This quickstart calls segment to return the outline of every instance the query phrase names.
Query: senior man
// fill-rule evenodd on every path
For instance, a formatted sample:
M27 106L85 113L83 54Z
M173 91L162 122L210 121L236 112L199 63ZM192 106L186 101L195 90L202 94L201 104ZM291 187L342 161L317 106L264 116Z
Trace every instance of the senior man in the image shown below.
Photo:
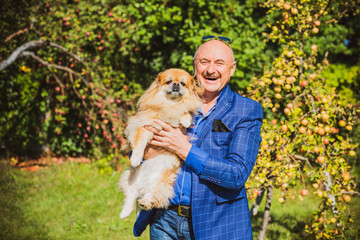
M203 96L203 103L195 120L194 126L188 130L187 136L182 133L180 129L176 129L161 121L155 121L164 128L160 131L151 127L146 128L155 134L150 143L152 147L148 151L145 157L152 156L161 148L176 153L184 162L174 187L175 196L171 201L171 206L167 209L156 209L148 211L141 211L134 225L134 235L139 236L150 223L150 238L162 240L169 239L232 239L252 239L252 232L249 209L246 193L245 184L254 166L261 141L260 132L263 115L261 105L230 90L228 84L236 68L236 62L230 44L230 39L224 37L208 36L202 39L207 41L200 45L193 59L195 75L198 82L205 90Z

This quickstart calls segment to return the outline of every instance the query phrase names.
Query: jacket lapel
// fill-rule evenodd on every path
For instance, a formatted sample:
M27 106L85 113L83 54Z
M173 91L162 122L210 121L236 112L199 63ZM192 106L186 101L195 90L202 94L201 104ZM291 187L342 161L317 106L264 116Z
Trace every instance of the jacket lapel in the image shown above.
M214 119L220 119L228 110L231 106L231 102L233 101L233 94L229 86L227 85L225 89L222 91L224 91L223 95L220 100L216 103L216 107L213 112L209 115L205 125L199 135L196 146L199 146L204 138L211 130L213 126L213 123Z

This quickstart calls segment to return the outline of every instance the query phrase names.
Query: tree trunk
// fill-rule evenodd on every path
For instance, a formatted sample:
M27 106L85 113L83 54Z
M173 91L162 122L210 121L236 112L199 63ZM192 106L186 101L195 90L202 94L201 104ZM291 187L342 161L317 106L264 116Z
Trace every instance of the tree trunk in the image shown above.
M250 212L251 217L253 217L257 215L258 211L259 208L263 198L265 192L265 188L261 188L259 195L257 196L256 200L251 209Z
M272 190L272 185L269 185L267 189L267 196L266 200L265 207L264 215L261 229L259 233L258 240L264 240L265 238L266 231L269 223L271 219L270 214L270 210L271 206L273 189Z

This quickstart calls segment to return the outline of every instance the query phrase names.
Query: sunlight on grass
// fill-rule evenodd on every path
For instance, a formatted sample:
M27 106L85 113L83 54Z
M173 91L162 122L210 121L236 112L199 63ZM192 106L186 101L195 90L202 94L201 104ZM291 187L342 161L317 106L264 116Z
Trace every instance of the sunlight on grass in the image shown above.
M132 239L149 239L148 229L141 238L135 238L132 233L132 227L135 220L135 212L127 220L120 220L119 215L123 201L123 194L117 190L117 184L120 174L116 173L110 175L100 174L95 164L66 163L61 165L56 165L34 172L20 171L16 169L11 169L5 161L0 161L0 218L0 239L33 240L37 239L96 240L119 239L123 240ZM266 239L305 239L304 230L313 210L319 207L317 198L313 194L309 188L309 195L305 197L297 196L295 200L290 200L281 205L277 199L280 192L275 189L271 209L271 221L266 234ZM261 225L265 201L263 201L257 216L252 219L255 240ZM359 220L355 217L355 222L352 237L358 233ZM359 209L359 199L353 197L352 201L355 211ZM253 201L249 201L250 207Z
M1 178L1 193L5 198L0 200L2 216L0 239L6 239L122 239L134 239L132 232L132 227L135 220L135 212L126 221L119 218L123 196L117 189L118 173L111 176L99 174L98 170L95 165L85 164L68 163L35 172L21 172L17 170L7 171L2 168L2 173L8 176ZM149 239L148 232L142 237L136 239Z

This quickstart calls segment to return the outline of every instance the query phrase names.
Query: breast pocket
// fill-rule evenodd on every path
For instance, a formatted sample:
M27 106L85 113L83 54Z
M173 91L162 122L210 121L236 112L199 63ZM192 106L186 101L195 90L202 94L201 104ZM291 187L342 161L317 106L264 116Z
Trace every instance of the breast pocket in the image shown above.
M231 141L232 137L232 132L211 132L209 138L209 140L213 142L217 147L221 147L228 148L229 145Z

